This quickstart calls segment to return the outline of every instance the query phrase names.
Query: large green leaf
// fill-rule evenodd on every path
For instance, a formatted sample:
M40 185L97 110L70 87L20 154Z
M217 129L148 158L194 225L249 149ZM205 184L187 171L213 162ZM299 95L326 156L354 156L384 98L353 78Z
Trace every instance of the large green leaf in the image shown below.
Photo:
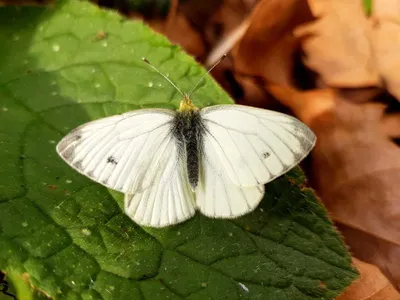
M89 120L144 107L159 107L176 108L180 100L179 94L140 59L145 56L184 90L189 90L204 72L191 58L140 23L125 20L116 14L102 10L88 3L71 0L57 3L54 7L0 8L0 222L0 270L14 274L25 274L33 286L58 299L333 299L357 276L344 245L312 191L302 186L304 180L300 171L296 170L267 185L265 198L256 211L236 220L214 220L198 215L183 224L165 229L142 228L134 224L122 211L122 195L107 189L72 170L56 155L55 144L71 129ZM200 107L220 103L231 103L230 99L212 79L207 79L194 96L194 103Z

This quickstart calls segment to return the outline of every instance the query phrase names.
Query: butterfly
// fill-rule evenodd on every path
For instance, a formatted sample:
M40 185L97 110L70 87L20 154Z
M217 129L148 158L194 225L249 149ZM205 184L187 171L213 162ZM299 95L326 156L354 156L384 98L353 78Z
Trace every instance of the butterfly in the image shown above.
M70 132L57 144L57 152L71 167L95 181L107 187L125 193L124 204L125 213L134 221L142 226L163 227L182 222L190 218L199 210L203 215L214 218L235 218L250 212L255 209L263 197L265 184L280 176L298 164L314 147L316 138L311 129L294 117L273 111L240 105L217 105L199 109L191 102L190 95L182 93L175 84L144 59L149 65L173 85L181 94L183 98L177 111L165 109L141 109L96 120L82 125Z

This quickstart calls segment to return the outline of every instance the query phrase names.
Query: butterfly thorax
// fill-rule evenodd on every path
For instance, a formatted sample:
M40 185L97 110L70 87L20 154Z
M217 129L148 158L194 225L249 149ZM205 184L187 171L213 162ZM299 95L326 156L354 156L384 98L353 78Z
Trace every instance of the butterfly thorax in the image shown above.
M186 168L189 182L193 191L196 189L199 178L199 160L202 147L202 135L203 127L199 109L193 105L189 98L185 97L181 103L180 108L177 112L174 122L174 134L177 139L178 147L180 156L185 158Z

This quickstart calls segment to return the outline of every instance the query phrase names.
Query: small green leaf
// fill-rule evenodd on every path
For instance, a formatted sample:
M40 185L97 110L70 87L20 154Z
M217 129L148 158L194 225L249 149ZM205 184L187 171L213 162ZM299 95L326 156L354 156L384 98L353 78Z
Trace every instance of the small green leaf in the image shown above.
M122 195L93 182L73 170L59 158L55 150L56 143L74 127L91 120L144 107L161 107L175 109L181 100L178 93L161 77L142 62L141 57L145 57L187 92L205 72L193 59L139 22L128 21L115 14L85 2L59 0L54 7L0 7L0 161L0 267L2 271L26 275L34 287L57 299L333 299L357 276L343 242L312 192L302 187L304 180L298 169L266 186L266 196L255 212L234 220L214 220L198 215L183 224L164 229L140 228L121 211ZM193 97L195 104L200 107L221 103L232 103L231 99L211 78L207 78Z
M364 10L367 16L370 16L372 13L372 0L362 0L363 2L363 4Z
M28 281L19 274L15 272L10 272L5 275L5 277L3 281L0 280L0 300L11 300L15 299L32 300L48 300L49 298L45 295L34 289L30 286ZM3 290L4 286L6 286L8 290Z

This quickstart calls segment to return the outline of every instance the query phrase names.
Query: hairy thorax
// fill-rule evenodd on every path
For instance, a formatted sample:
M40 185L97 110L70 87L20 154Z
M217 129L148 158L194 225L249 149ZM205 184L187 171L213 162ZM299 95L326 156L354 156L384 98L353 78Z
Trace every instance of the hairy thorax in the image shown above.
M177 138L178 148L180 153L180 157L186 157L186 168L190 185L191 185L193 191L196 189L199 178L199 166L200 162L199 160L202 150L202 133L204 129L199 110L187 109L189 110L178 111L174 121L174 134Z

